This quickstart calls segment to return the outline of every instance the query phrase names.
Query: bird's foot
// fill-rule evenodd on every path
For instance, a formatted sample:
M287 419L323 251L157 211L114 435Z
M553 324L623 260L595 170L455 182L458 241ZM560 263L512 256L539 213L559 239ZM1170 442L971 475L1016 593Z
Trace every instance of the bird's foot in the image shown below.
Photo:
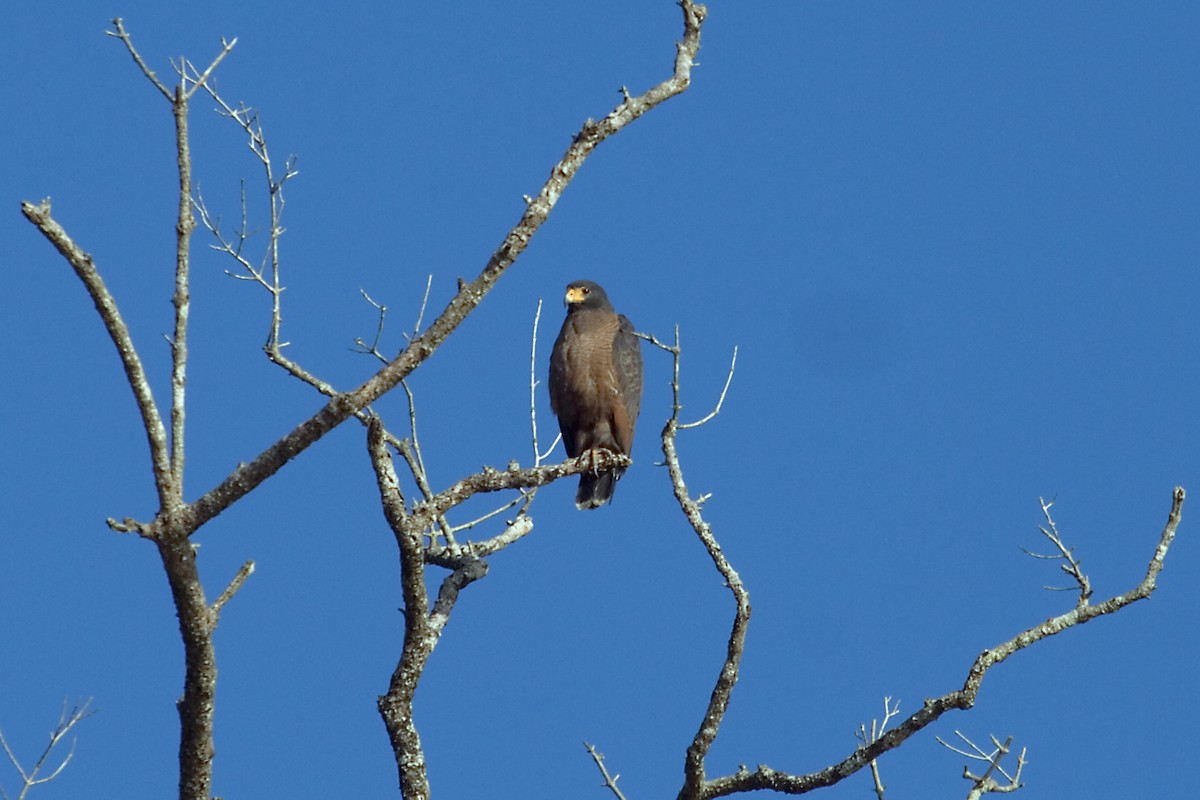
M584 459L585 471L590 472L594 475L598 475L603 471L600 466L606 456L611 456L616 455L614 452L604 448L592 448L585 451L580 455Z

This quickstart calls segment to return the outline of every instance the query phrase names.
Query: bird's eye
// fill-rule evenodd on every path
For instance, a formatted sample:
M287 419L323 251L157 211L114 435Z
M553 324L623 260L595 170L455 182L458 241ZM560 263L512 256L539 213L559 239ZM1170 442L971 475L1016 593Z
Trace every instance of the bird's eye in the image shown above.
M582 287L582 292L585 296L586 295L590 293L590 289L586 287Z

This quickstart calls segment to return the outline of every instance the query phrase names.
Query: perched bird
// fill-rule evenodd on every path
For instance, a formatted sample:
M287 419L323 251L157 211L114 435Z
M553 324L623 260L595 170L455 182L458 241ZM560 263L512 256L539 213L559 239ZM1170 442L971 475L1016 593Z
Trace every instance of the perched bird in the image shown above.
M557 415L567 455L573 458L589 451L604 450L628 456L631 452L642 393L642 360L639 341L629 320L615 312L604 290L592 281L575 281L568 285L565 297L567 314L551 355L548 385L552 410ZM581 474L575 505L580 509L598 508L610 501L617 481L625 470L621 468L600 472L592 471Z

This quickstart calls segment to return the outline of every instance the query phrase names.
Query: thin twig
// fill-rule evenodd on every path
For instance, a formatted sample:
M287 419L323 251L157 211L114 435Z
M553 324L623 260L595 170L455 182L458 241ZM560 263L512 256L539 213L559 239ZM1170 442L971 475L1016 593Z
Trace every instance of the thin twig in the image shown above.
M65 698L57 726L51 731L49 741L33 767L27 771L12 750L2 731L0 731L0 743L8 758L22 778L23 785L17 800L25 800L33 786L49 783L61 774L73 757L77 741L73 739L68 753L50 774L38 777L51 754L65 736L81 721L94 713L90 708L92 697L78 703L68 710Z
M411 338L420 334L421 326L427 306L432 284L433 275L431 272L427 278L427 282L421 304L413 329L412 336L405 333L405 338L411 341Z
M470 542L454 549L439 546L435 544L426 548L425 555L426 564L434 564L449 569L455 569L462 565L464 558L483 558L498 552L532 532L534 526L532 518L521 513L499 534L491 538L475 542Z
M189 98L201 87L208 88L208 79L216 68L232 50L236 46L238 39L227 40L223 37L221 38L222 50L201 74L189 62L185 62L184 67L178 70L182 84L185 88L189 80L187 68L193 70L191 79L192 87L186 90L185 97Z
M255 564L253 560L247 560L239 570L229 584L212 605L211 612L214 617L219 617L221 610L232 598L237 593L248 578L255 571Z
M519 513L523 513L528 506L532 499L531 495L534 490L530 490L530 493L521 495L486 513L466 523L454 525L450 528L452 533L457 533L464 530L469 530L489 520L518 505L524 503Z
M547 459L562 438L561 431L556 437L554 441L544 454L540 451L538 443L538 432L536 412L536 388L539 383L536 378L537 368L537 342L542 306L542 301L539 297L532 331L530 369L530 415L532 439L532 445L534 457L534 466L540 466L546 457Z
M1079 560L1074 557L1073 550L1065 545L1058 531L1056 524L1049 511L1054 504L1053 500L1048 502L1039 497L1039 502L1048 527L1039 527L1040 532L1054 545L1059 553L1051 555L1040 555L1021 548L1027 554L1034 558L1052 560L1061 560L1067 562L1059 566L1062 570L1073 578L1079 591L1077 603L1079 607L1086 606L1093 594L1089 579L1083 572ZM1047 586L1046 589L1060 591L1066 587L1053 587Z
M611 790L615 797L619 800L627 800L618 787L617 782L619 775L613 776L607 770L603 760L604 756L598 752L592 744L585 742L583 744L600 771L604 780L604 785Z
M378 322L376 332L372 344L368 347L363 339L357 338L353 341L359 348L356 352L372 355L386 365L388 358L379 351L379 345L383 332L387 309L386 305L378 303L369 296L366 291L360 288L360 293L367 302L378 311Z
M955 734L971 748L971 752L950 745L939 737L935 737L939 743L948 749L969 759L987 763L987 769L980 775L974 775L968 766L963 767L963 777L974 783L968 795L968 800L977 800L987 793L1007 793L1015 791L1023 787L1020 781L1023 770L1026 765L1026 749L1023 748L1018 758L1017 770L1010 776L1001 766L1001 761L1010 751L1013 737L1009 736L1005 743L1000 743L994 736L990 737L994 748L991 752L986 752L972 741L960 731L954 730ZM992 776L992 772L1000 772L1009 783L999 784Z
M725 401L727 393L735 371L738 348L734 347L730 366L726 381L719 396L717 403L711 412L699 420L689 423L679 424L679 430L688 429L698 427L703 425L715 417L719 414Z
M886 729L888 722L899 713L899 700L892 704L892 699L889 695L885 700L885 713L882 721L872 719L870 734L868 735L865 724L861 724L856 737L866 745L873 744ZM886 787L883 785L877 759L870 761L870 768L873 780L873 787L876 794L877 800L884 800Z
M149 68L135 47L130 36L125 30L122 18L114 18L112 22L116 31L106 31L107 35L121 39L137 65L143 73L168 101L174 102L174 95L158 78L154 71Z
M414 394L407 381L401 381L401 385L407 397L411 438L405 442L405 447L399 451L404 456L419 490L427 500L432 499L433 493L421 450L417 424L417 414ZM457 547L452 527L442 512L437 519L437 526L448 547ZM431 545L433 535L431 528Z
M243 103L235 108L216 91L192 65L188 64L197 87L202 86L217 104L221 113L235 122L247 136L248 147L263 167L269 205L270 232L263 256L263 266L255 267L241 254L242 246L248 237L246 203L243 189L242 206L242 224L237 248L232 247L209 221L209 215L202 209L202 220L219 240L218 249L233 256L249 275L229 274L242 279L252 279L268 291L272 300L271 322L264 351L270 361L327 396L332 397L337 393L332 387L285 355L283 349L289 344L281 340L283 286L280 281L280 239L286 231L282 221L286 203L284 185L299 174L293 156L285 160L282 176L276 172L260 117L257 112ZM269 264L270 280L265 276Z

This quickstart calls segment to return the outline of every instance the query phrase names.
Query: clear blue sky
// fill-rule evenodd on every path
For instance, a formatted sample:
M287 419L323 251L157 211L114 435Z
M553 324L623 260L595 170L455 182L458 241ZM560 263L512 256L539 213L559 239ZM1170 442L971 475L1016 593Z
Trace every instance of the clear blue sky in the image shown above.
M1200 522L1198 301L1200 7L1194 3L712 2L692 88L598 148L521 260L443 350L414 376L424 451L438 486L487 464L528 463L529 332L538 298L545 300L541 378L569 279L594 278L643 332L683 335L686 416L708 411L737 344L739 362L724 414L678 443L693 492L714 492L706 512L755 605L743 673L708 773L761 763L797 773L821 768L854 749L854 731L894 696L905 713L961 684L976 653L1071 607L1055 569L1020 552L1040 548L1038 496L1049 497L1101 600L1140 581L1179 483L1194 493L1154 598L1021 653L989 674L976 710L953 714L881 762L890 797L963 797L962 758L938 747L932 735L1012 736L1030 751L1023 798L1192 798ZM19 213L19 201L53 196L55 216L97 261L166 402L176 183L170 111L105 27L118 14L164 80L171 55L207 63L223 36L240 38L216 82L227 98L260 108L273 154L300 158L285 214L285 332L295 359L341 388L355 387L375 366L349 349L376 326L360 287L392 308L385 346L398 349L432 272L431 311L480 269L583 122L667 75L682 22L670 0L594 3L380 4L126 3L17 4L7 12L0 131L3 423L5 544L0 562L0 727L27 760L39 749L65 695L96 697L70 768L35 797L164 797L174 793L182 652L166 583L150 543L108 532L103 519L154 514L145 441L113 348L71 270ZM669 409L669 359L646 350L646 394L632 468L609 509L578 513L565 483L538 495L533 535L493 559L490 575L464 593L419 692L417 713L437 797L606 797L581 741L595 742L631 798L672 797L723 653L733 605L671 499L656 440ZM246 558L259 569L225 612L216 640L220 668L214 793L232 797L395 796L396 773L376 707L398 655L401 618L395 547L377 503L361 426L347 423L197 535L207 590L214 597ZM264 359L267 296L233 279L198 231L194 253L187 496L194 499L320 406L320 398ZM240 177L257 204L261 177L238 132L200 100L192 112L196 178L210 205L235 221ZM870 797L865 773L821 797ZM403 431L403 397L389 395L376 408ZM542 432L553 429L543 386L538 389Z

